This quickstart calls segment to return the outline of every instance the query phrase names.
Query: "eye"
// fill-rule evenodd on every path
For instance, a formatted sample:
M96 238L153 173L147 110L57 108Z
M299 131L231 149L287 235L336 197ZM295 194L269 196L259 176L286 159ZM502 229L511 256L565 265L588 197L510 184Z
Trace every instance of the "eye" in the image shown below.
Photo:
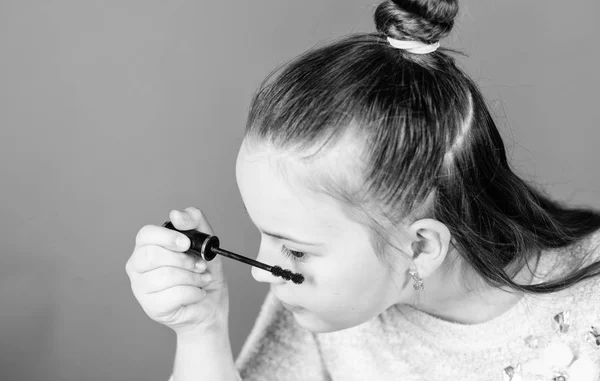
M281 253L286 257L288 257L295 261L301 262L305 260L306 258L305 253L297 251L291 250L284 246L282 246Z

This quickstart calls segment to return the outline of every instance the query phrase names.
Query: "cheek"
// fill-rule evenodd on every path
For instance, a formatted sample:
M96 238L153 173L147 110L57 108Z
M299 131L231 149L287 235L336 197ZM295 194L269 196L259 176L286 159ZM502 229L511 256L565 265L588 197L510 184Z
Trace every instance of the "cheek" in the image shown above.
M382 283L377 281L375 274L352 269L346 270L355 275L349 280L347 275L332 279L317 286L314 292L320 297L314 297L304 306L307 310L295 314L297 321L306 329L316 332L331 332L346 329L364 323L380 313L384 294L386 294Z
M323 264L314 275L314 292L323 297L316 301L324 308L348 307L353 304L368 304L366 299L372 299L378 295L387 281L389 272L385 268L372 253L353 253L347 256L348 260L339 260L327 265Z

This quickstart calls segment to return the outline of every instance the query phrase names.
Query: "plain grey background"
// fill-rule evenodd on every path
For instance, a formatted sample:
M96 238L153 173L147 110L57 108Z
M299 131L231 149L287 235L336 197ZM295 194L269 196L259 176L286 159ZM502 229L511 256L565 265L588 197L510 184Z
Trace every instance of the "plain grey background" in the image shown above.
M254 258L260 237L243 210L235 181L234 163L243 132L251 93L271 70L312 46L350 32L373 31L372 14L377 2L340 0L174 1L38 1L0 1L0 164L2 185L0 234L3 252L0 257L0 378L4 380L166 380L171 371L176 341L172 331L148 319L132 294L124 266L132 251L137 230L144 225L165 222L171 209L197 206L205 211L225 248ZM598 48L600 2L592 0L555 1L551 0L464 0L453 34L441 44L463 50L470 57L458 59L483 89L494 112L516 170L563 201L600 208L598 101L600 55ZM269 285L255 283L246 264L224 259L231 295L230 330L235 357L253 324Z

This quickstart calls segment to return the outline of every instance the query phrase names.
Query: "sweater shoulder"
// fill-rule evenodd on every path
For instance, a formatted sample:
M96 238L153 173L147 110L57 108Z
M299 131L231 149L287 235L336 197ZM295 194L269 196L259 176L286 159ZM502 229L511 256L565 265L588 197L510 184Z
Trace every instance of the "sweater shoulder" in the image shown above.
M264 381L286 379L296 377L318 381L324 381L328 379L327 373L323 365L317 341L313 333L300 326L296 321L292 313L286 309L270 290L265 298L255 322L235 362L236 368L244 381L250 381L257 380Z
M286 317L282 305L271 291L269 290L265 297L251 330L236 360L236 365L238 369L248 365L249 361L263 350L267 341L278 340L285 340L291 324L288 317Z

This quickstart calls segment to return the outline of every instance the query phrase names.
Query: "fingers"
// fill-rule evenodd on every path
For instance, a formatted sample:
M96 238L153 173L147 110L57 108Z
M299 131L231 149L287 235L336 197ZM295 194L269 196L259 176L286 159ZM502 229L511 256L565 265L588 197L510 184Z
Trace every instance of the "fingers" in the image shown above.
M196 272L202 272L207 269L207 265L206 261L196 256L179 252L175 252L156 245L146 245L141 247L136 248L126 265L126 269L128 273L133 272L142 274L159 268L165 266L170 266Z
M208 220L200 209L193 207L186 207L183 212L176 210L171 211L169 216L175 227L180 230L184 230L195 229L202 232L212 235L214 235L214 232Z
M136 287L139 293L151 294L164 291L174 287L185 285L183 286L205 287L213 280L209 273L199 273L178 268L165 266L140 275Z
M196 304L202 302L206 296L206 291L201 288L187 285L181 285L172 287L160 292L140 295L140 302L148 314L151 316L161 317L170 315L183 306Z
M146 225L139 230L136 239L136 248L146 245L158 245L170 250L181 252L188 250L191 243L189 238L183 234L174 230L154 225Z
M169 214L169 218L175 228L181 230L189 230L196 229L197 225L196 221L192 220L192 219L188 213L177 210L172 210Z

